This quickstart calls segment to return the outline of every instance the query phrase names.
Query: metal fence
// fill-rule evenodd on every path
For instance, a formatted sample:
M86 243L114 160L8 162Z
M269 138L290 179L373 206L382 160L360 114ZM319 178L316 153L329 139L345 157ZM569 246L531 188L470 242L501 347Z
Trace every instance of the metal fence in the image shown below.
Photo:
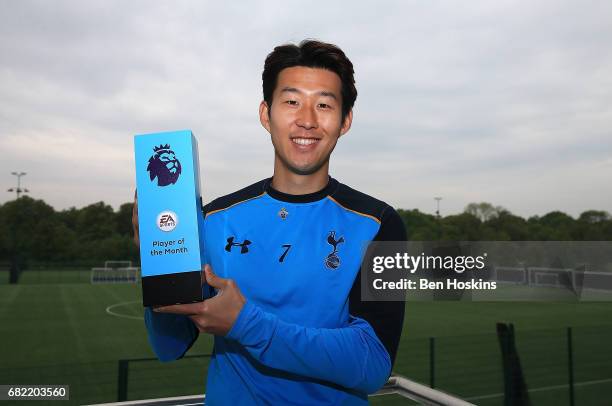
M426 386L402 376L397 375L393 375L383 387L375 393L370 395L370 403L378 404L393 405L403 405L414 402L424 405L433 406L474 406L474 404L442 391L432 389ZM206 403L206 394L200 395L192 395L151 399L144 399L132 401L110 402L90 406L198 406ZM385 402L379 401L384 398Z
M528 331L517 330L514 335L516 352L522 369L526 392L532 404L543 405L597 405L612 392L612 325ZM208 367L209 354L187 356L176 362L162 363L152 358L127 359L96 363L43 366L35 368L0 368L0 381L4 384L70 384L71 399L67 404L97 403L179 396L206 392L205 379ZM508 394L508 380L518 382L515 370L509 370L508 364L504 362L499 339L496 334L473 335L405 340L398 354L394 372L430 387L437 388L478 405L505 405ZM383 397L376 400L375 404L398 404Z
M513 333L514 347L522 374L516 375L517 364L505 361L499 336L492 329L491 333L454 336L415 338L402 340L393 372L434 388L441 389L479 405L504 405L509 386L524 381L526 392L532 404L543 405L598 405L612 393L612 341L612 325L602 325L536 330L523 330L518 326ZM121 360L87 363L70 363L23 368L4 364L0 358L0 384L71 384L71 400L64 404L112 402L122 399L127 400L174 396L205 392L205 377L208 366L208 357L187 357L179 361L165 364L151 359ZM60 270L52 266L39 265L22 272L19 284L73 283L90 283L91 271L86 263ZM8 283L8 270L0 268L0 284ZM41 348L32 351L44 351L44 341L41 337ZM10 346L9 341L0 341L3 345ZM481 311L487 311L484 303Z
M526 395L532 404L543 405L600 405L602 398L608 398L612 390L612 345L612 326L582 326L562 329L516 330L510 344L507 337L501 337L494 333L474 335L417 339L404 342L395 365L394 371L435 388L440 388L479 405L499 405L512 404L512 397L524 382ZM512 360L512 353L504 353L503 346L514 346L516 359Z

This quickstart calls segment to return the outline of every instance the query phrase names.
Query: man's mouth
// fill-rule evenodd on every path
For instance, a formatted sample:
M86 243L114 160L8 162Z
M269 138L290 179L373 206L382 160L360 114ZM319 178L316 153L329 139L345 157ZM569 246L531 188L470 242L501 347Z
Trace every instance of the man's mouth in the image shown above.
M291 141L299 145L303 145L305 146L313 144L319 141L319 139L315 138L292 138Z

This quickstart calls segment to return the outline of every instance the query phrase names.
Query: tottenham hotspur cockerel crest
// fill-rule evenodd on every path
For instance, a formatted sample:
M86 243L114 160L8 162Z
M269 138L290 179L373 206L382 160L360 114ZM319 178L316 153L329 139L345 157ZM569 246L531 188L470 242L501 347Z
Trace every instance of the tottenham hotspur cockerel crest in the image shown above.
M336 270L340 265L340 258L338 255L338 245L345 242L344 236L340 236L337 240L335 231L330 231L327 238L327 242L333 247L333 251L325 257L325 266L329 269Z
M169 144L165 144L158 147L154 147L154 153L148 161L147 171L149 172L151 182L157 177L157 186L166 186L176 183L181 173L181 165L174 152L171 148Z

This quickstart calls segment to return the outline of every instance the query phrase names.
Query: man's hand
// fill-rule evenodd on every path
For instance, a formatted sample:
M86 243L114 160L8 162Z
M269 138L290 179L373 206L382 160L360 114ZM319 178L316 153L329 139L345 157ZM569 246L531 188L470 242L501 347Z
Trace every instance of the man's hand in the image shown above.
M214 274L209 264L205 265L203 276L207 283L218 290L217 296L199 303L183 304L158 307L152 309L157 312L182 314L190 317L200 332L209 333L224 336L228 333L233 325L246 301L234 280L219 277Z
M135 192L133 209L132 214L132 224L134 235L133 239L136 245L139 246L139 233L138 212L137 191L137 189Z

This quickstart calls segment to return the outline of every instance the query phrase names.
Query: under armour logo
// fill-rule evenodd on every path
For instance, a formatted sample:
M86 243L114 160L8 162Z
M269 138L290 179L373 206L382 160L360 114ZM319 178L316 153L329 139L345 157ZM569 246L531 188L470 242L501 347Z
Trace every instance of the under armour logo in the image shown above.
M225 250L230 253L233 246L237 246L241 247L240 254L244 254L248 252L248 247L251 243L251 241L245 239L242 243L236 242L234 242L234 236L230 236L232 237L227 238L227 243L225 247Z

